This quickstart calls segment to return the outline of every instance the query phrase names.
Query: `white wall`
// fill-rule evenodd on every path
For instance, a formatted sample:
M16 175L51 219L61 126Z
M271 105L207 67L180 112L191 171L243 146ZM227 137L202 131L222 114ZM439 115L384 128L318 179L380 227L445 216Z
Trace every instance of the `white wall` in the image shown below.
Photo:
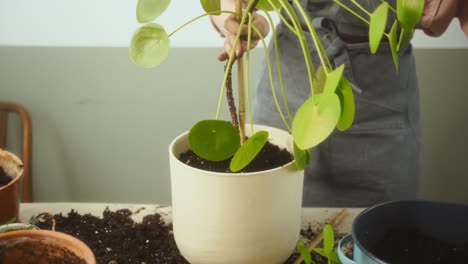
M0 0L0 45L15 46L64 46L127 47L134 30L138 28L135 15L136 0L4 0ZM222 45L222 41L212 29L208 19L204 18L200 21L189 26L190 30L181 31L174 36L171 41L173 47L218 47ZM173 0L167 12L157 20L159 24L166 25L166 30L170 32L191 18L203 13L198 0ZM468 38L461 33L458 21L454 21L444 36L440 38L431 38L418 31L413 43L417 48L468 48Z

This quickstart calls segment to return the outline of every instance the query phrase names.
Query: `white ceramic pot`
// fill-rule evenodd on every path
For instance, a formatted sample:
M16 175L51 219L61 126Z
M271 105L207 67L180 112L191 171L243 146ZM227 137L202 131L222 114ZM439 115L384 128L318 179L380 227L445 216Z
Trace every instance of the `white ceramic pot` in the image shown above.
M235 264L268 264L283 263L293 251L299 238L301 223L301 210L304 172L297 170L293 162L281 167L261 172L237 174L210 172L191 167L181 162L177 158L179 154L188 150L188 133L184 133L173 141L169 146L170 157L174 235L178 247L185 258L192 264L210 264L214 263ZM285 147L292 152L292 136L285 131L274 128L261 126L255 126L255 131L264 130L269 132L270 142L283 148Z

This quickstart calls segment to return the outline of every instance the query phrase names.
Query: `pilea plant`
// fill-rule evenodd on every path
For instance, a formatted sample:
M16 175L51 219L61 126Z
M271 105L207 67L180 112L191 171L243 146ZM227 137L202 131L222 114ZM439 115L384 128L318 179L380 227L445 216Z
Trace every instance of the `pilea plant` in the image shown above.
M167 33L163 26L152 22L167 9L171 0L139 0L136 13L138 22L145 24L134 33L129 50L131 60L140 67L150 68L161 64L168 56L171 36L189 24L203 17L225 13L237 16L241 24L248 24L247 46L250 46L252 32L256 32L263 46L270 76L270 83L277 108L286 128L292 133L294 141L294 157L298 169L304 169L310 160L310 149L324 141L336 128L341 131L347 130L353 123L355 110L353 93L349 82L343 74L344 65L332 65L317 33L310 19L298 0L292 0L296 10L288 0L250 0L242 13L242 0L237 0L237 11L221 10L221 0L199 0L205 12L183 24L171 33ZM246 51L245 61L246 91L244 92L243 66L238 73L241 77L239 83L239 117L233 112L233 122L219 120L220 111L223 97L234 61L234 53L241 37L240 29L235 39L235 43L226 66L225 75L222 82L216 117L212 120L204 120L194 124L189 133L189 144L195 154L207 160L220 161L233 157L230 166L231 171L236 172L248 165L260 151L268 140L268 132L260 131L252 135L245 142L245 106L244 93L249 101L249 51ZM384 1L372 12L368 11L355 0L351 0L348 7L340 0L330 0L350 12L364 23L369 25L369 46L372 53L376 53L383 37L388 39L396 71L398 71L398 51L409 43L413 35L415 27L420 19L424 6L424 0L397 0L396 9ZM306 65L311 94L293 116L288 107L282 76L275 26L269 12L275 12L282 21L298 38ZM272 78L272 65L264 38L256 27L252 23L252 10L262 11L268 20L271 28L281 94L285 108L284 114L280 106L280 98L276 94ZM318 54L320 65L313 65L304 31L299 22L301 16L305 22ZM390 24L394 25L386 32L389 12L395 12L398 18ZM247 106L251 124L253 121L250 112L250 102ZM353 8L359 9L365 16L358 14ZM286 120L285 114L292 120L292 124ZM237 64L243 64L244 60L238 59ZM286 17L279 10L285 10Z
M324 257L328 260L328 264L341 264L341 261L339 260L337 252L334 250L335 246L335 241L333 228L330 224L326 224L323 230L323 248L313 248L313 251L320 255ZM300 240L297 242L297 247L303 259L305 264L315 264L312 258L311 253L306 245Z

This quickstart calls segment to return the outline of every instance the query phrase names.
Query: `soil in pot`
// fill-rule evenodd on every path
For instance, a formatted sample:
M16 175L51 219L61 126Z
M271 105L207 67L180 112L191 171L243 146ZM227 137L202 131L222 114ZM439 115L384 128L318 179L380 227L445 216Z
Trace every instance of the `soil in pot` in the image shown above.
M393 229L386 232L382 240L380 240L372 251L376 256L389 263L402 264L426 263L439 264L451 263L452 264L466 264L468 260L468 243L457 244L444 241L438 239L427 235L415 229Z
M9 242L8 245L0 245L0 263L5 264L23 264L27 263L44 264L86 264L86 261L78 256L73 252L65 248L54 242L48 242L35 239L31 239L25 242L23 237Z
M8 183L12 181L12 178L8 176L7 175L3 169L4 168L0 167L0 187L7 185Z
M290 152L285 149L281 149L277 146L267 142L263 148L250 164L240 171L240 173L262 171L280 167L292 161L293 157ZM231 173L229 166L232 158L223 161L215 162L206 160L198 156L190 150L181 154L179 158L180 161L190 166L195 167L199 169L216 172Z
M138 223L133 221L131 217L132 213L128 210L119 210L114 212L107 209L103 213L103 217L101 218L87 214L82 215L73 210L65 216L61 214L51 215L45 213L31 219L31 223L36 225L42 229L51 229L55 224L55 230L75 236L89 246L95 255L98 264L128 264L132 263L139 264L189 264L181 255L176 245L172 231L172 225L165 223L162 217L158 214L150 214L145 216L142 221ZM301 231L301 236L307 240L312 240L316 234L315 230L319 229L324 223L317 223L316 225L307 227ZM326 264L327 260L315 254L313 254L314 259L317 264ZM294 253L284 264L292 264L297 259L298 254ZM336 242L343 236L337 234Z

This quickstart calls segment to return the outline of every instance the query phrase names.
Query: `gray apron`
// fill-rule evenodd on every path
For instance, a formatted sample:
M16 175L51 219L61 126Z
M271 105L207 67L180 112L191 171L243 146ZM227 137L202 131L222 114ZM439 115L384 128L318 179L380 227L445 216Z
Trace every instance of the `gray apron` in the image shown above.
M311 163L305 171L303 207L366 207L389 200L417 198L418 192L420 168L420 150L421 138L418 88L412 46L408 45L399 53L399 73L395 71L388 42L382 42L377 54L370 54L368 43L348 43L338 36L344 33L349 35L366 36L368 30L365 24L355 18L345 10L333 4L331 0L302 0L301 4L307 9L317 29L330 60L336 67L345 63L345 75L352 84L355 98L356 112L353 126L345 132L336 131L325 141L311 150ZM279 53L288 103L293 116L304 100L311 96L306 69L300 45L295 35L281 22L277 28ZM263 70L254 101L254 122L285 129L273 99L266 65ZM277 94L281 94L275 63L273 43L270 43L269 53L272 59L274 83ZM309 33L305 32L308 37L309 48L315 67L320 64ZM359 0L371 12L381 1L375 0Z

